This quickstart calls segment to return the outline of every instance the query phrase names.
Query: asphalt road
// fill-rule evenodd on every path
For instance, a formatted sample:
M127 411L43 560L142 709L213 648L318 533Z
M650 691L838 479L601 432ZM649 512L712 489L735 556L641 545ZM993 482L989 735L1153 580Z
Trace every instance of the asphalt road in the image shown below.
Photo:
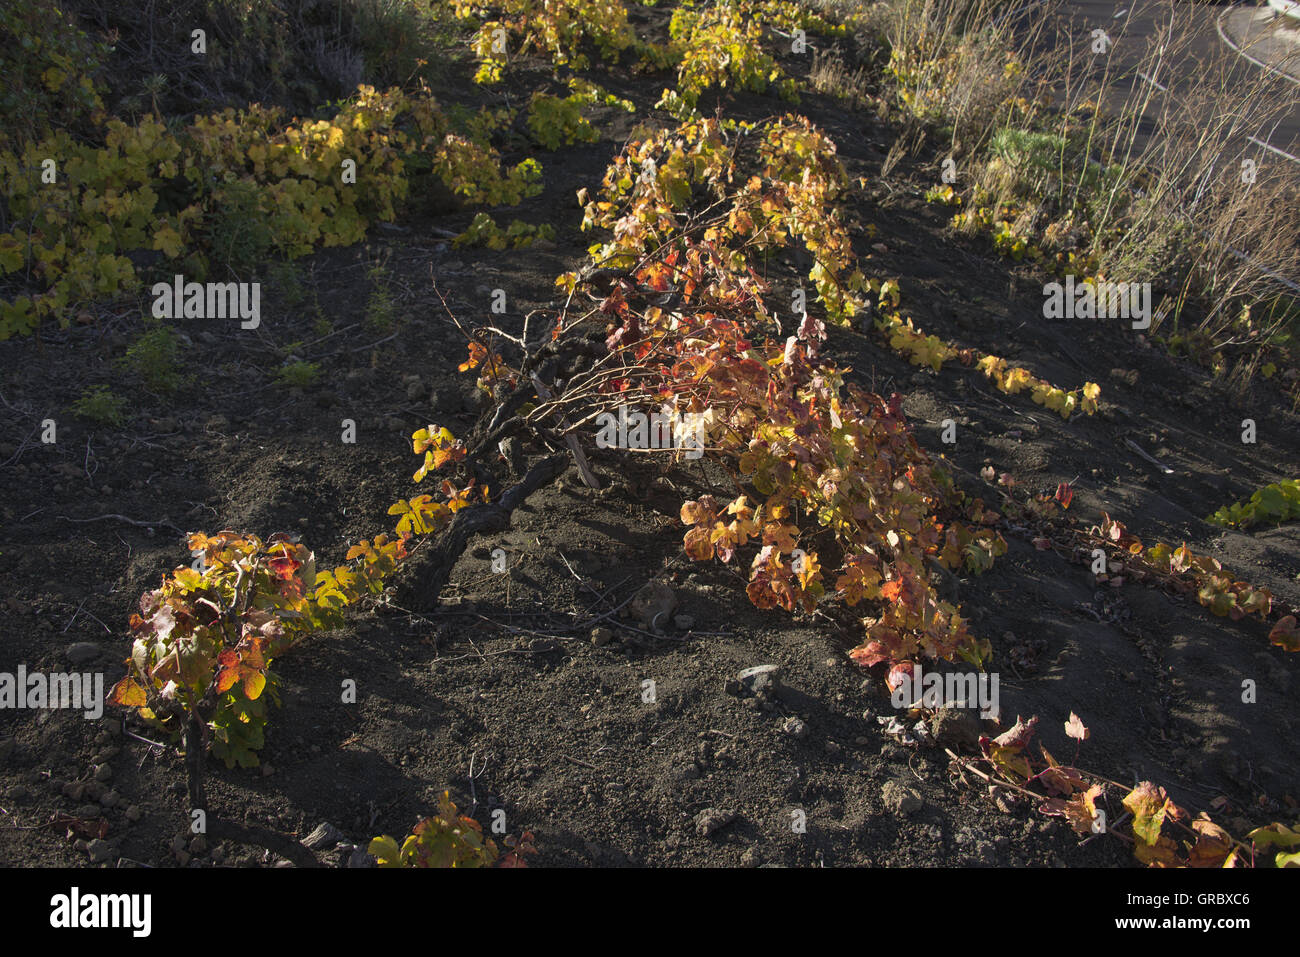
M1300 164L1300 19L1274 16L1262 0L1257 4L1216 4L1179 0L1171 6L1169 0L1136 0L1130 3L1107 0L1066 0L1060 13L1065 19L1049 25L1042 38L1050 48L1069 43L1077 49L1088 44L1094 30L1104 30L1109 41L1109 76L1105 106L1116 111L1127 101L1141 102L1140 96L1151 95L1135 145L1140 152L1157 132L1153 119L1166 97L1182 97L1205 82L1221 83L1224 89L1255 98L1265 95L1276 108L1268 125L1246 120L1217 162L1237 163L1251 157L1261 168L1267 163ZM1165 63L1161 76L1151 76L1140 70L1144 54L1173 11L1188 24L1186 54ZM1028 0L1008 13L1024 29L1045 15L1043 0ZM1279 276L1260 262L1255 264L1296 292L1300 292L1300 276ZM1104 69L1100 59L1093 70Z
M1245 92L1262 78L1270 79L1271 93L1277 98L1283 118L1275 127L1243 131L1242 148L1256 147L1245 155L1258 155L1261 151L1278 160L1300 163L1300 19L1265 25L1265 15L1271 12L1262 4L1221 5L1180 0L1175 9L1191 26L1187 55L1166 65L1168 73L1155 77L1139 72L1139 61L1169 15L1170 3L1151 0L1118 3L1113 0L1067 0L1062 11L1071 21L1053 25L1048 39L1061 43L1081 40L1101 28L1113 42L1110 48L1111 94L1118 104L1139 84L1148 84L1162 96L1186 94L1209 76L1222 76L1231 87ZM1029 0L1012 13L1023 25L1042 15L1042 0ZM1149 113L1158 108L1158 96Z

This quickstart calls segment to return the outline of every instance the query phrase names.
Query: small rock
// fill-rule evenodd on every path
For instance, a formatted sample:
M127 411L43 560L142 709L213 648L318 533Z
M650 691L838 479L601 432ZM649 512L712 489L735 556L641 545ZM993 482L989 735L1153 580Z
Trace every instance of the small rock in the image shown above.
M91 820L99 818L102 814L102 809L96 804L87 804L79 807L73 812L75 817L86 820Z
M142 818L143 814L142 810L137 805L129 805L124 813L127 820L134 822L138 821Z
M348 868L372 868L377 867L377 860L369 854L366 849L358 846L353 849L344 866Z
M101 646L92 642L75 642L66 648L65 655L73 665L84 665L97 659L101 653Z
M613 638L613 631L605 626L592 629L590 637L592 644L597 647L602 647L610 643Z
M86 850L92 863L103 863L111 858L113 851L112 846L106 841L102 839L93 839L88 844Z
M208 847L206 836L202 834L198 834L193 837L189 843L189 850L191 854L198 855L205 853Z
M191 859L191 854L183 850L175 854L176 859L181 866L186 866Z
M94 779L99 782L105 783L111 780L113 772L110 764L102 764L95 767L94 774Z
M797 739L801 739L807 736L808 732L808 726L802 719L796 716L792 716L785 719L782 723L781 727L784 732Z
M268 762L263 764L262 765L261 773L263 777L267 777L272 776L275 772L273 765Z
M759 851L757 847L749 847L742 855L740 862L742 867L752 868L760 866L763 862Z
M501 441L497 447L514 474L523 476L527 462L523 447L518 438L511 436Z
M955 747L965 746L973 749L977 747L982 731L976 712L969 709L944 707L939 709L934 715L931 722L931 732L939 744Z
M114 790L109 790L98 799L102 807L110 809L116 806L120 801L120 795Z
M631 613L643 627L651 629L661 628L671 620L671 616L678 603L677 597L670 587L660 581L651 581L642 586L630 602Z
M100 801L103 795L108 789L102 784L92 780L84 785L83 795L83 799L90 801Z
M694 820L695 830L700 837L708 837L732 823L736 818L736 811L712 808L706 808L697 815Z
M738 673L737 677L742 687L750 693L757 696L772 697L779 693L780 683L780 665L768 664L747 668Z
M896 815L909 816L922 808L924 803L921 797L915 790L890 780L882 787L881 796L886 808Z
M327 850L333 847L344 839L346 835L328 822L323 822L306 837L301 840L302 845L314 850Z
M685 614L681 614L673 617L673 623L675 627L682 631L689 631L696 626L696 620L693 616Z
M83 799L85 792L85 784L82 782L67 782L62 790L63 795L74 802L78 802Z

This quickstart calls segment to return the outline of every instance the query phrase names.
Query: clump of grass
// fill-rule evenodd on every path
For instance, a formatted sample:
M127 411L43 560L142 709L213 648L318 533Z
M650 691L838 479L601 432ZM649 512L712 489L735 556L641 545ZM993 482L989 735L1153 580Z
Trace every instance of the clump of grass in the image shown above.
M237 273L243 273L264 262L272 249L274 237L262 206L261 194L256 184L242 179L222 185L214 196L215 209L209 220L206 237L215 261L226 264Z
M274 286L286 304L292 307L300 305L305 301L307 293L300 277L298 268L290 261L276 261L269 267L269 277Z
M390 332L394 325L395 307L385 258L374 263L368 271L368 276L371 286L365 313L365 323L376 332Z
M113 393L108 386L99 385L87 389L70 407L74 414L100 425L119 427L125 420L125 410L128 404L126 399Z
M319 363L297 360L283 366L279 372L276 381L280 384L290 388L307 388L313 385L319 380L320 372Z
M841 54L834 50L815 52L808 80L813 89L833 97L840 102L852 108L863 108L871 102L866 70L861 67L851 70L847 67Z
M120 366L139 377L148 389L154 392L165 394L173 392L183 384L184 378L179 370L181 343L176 333L170 327L155 325L139 336L119 361Z

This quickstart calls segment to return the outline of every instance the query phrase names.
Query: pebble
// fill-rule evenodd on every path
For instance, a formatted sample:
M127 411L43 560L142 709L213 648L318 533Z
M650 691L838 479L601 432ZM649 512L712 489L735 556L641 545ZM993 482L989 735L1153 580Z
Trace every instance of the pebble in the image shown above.
M328 822L323 822L306 837L301 840L302 845L314 850L328 850L341 842L347 836L341 831Z
M138 821L142 818L143 814L142 810L137 805L129 805L125 811L125 816L129 821L134 822Z
M86 664L98 658L101 652L101 646L92 642L75 642L66 648L65 655L72 664L77 665Z
M783 731L788 734L797 739L801 739L807 736L808 732L808 726L802 719L796 716L792 716L787 718L783 721L781 726Z
M750 693L757 696L773 697L779 693L780 685L780 666L775 664L766 664L747 668L738 673L737 677L742 687Z
M113 773L111 765L107 764L101 764L95 767L94 774L94 779L99 782L104 783L110 781Z
M89 858L92 863L102 863L107 861L112 856L113 850L111 845L106 841L102 839L94 839L89 842L86 848Z
M611 642L613 638L613 631L605 626L592 629L590 636L591 642L595 647L603 647Z
M121 799L119 794L114 790L109 790L100 797L99 802L102 807L111 809L119 803Z
M956 747L965 746L973 749L977 747L982 731L977 715L974 711L963 708L945 708L939 708L932 719L931 728L932 733L939 744Z
M909 816L922 808L924 803L920 795L913 789L900 784L894 781L889 781L883 787L881 793L882 800L889 811L897 816Z
M81 782L68 782L63 787L62 792L65 797L75 802L81 801L85 793L85 784Z
M708 837L729 825L737 818L736 812L726 809L706 808L694 817L695 832L702 837Z

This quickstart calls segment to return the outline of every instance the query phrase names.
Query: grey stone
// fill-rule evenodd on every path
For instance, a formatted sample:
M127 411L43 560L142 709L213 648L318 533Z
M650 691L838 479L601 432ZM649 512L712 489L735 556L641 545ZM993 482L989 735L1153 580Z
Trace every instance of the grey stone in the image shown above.
M939 744L955 747L977 748L982 731L977 711L960 707L945 707L937 710L931 721L931 732Z
M800 718L796 716L792 716L785 719L782 723L782 730L786 733L797 739L801 739L807 736L808 732L808 725Z
M102 839L93 839L87 845L86 850L92 863L103 863L110 859L113 853L113 848L108 842Z
M306 837L301 840L302 845L314 850L327 850L333 847L344 839L346 835L328 822L323 822Z
M702 837L709 837L729 825L736 819L737 815L735 811L724 809L706 808L694 817L695 832Z
M646 582L629 603L631 612L643 628L661 629L669 622L678 602L676 595L670 587L659 581Z
M780 665L767 664L752 667L742 670L737 677L743 688L751 694L764 697L775 697L780 691Z
M889 811L897 816L909 816L922 808L924 803L920 795L914 790L895 781L888 781L883 787L881 793L882 800Z
M102 650L100 645L92 642L75 642L66 648L65 655L73 665L83 665L98 659Z

